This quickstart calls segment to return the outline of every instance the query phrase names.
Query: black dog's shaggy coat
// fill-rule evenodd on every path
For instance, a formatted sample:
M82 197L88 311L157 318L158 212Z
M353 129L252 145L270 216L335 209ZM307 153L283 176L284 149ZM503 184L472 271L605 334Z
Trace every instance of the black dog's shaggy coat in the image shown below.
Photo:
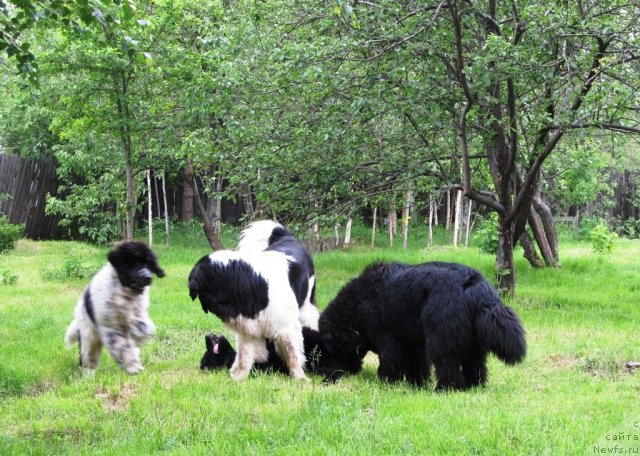
M205 370L214 370L224 368L230 368L235 360L236 352L230 342L224 335L209 334L205 336L206 350L203 355L200 362L200 369ZM320 336L318 332L308 327L303 327L304 347L306 362L305 371L315 372L319 365L322 352L320 344ZM285 374L289 373L287 365L278 354L275 346L272 341L267 340L268 360L254 364L254 370L268 372L277 372Z
M485 384L487 377L486 359L489 351L508 364L514 364L523 360L526 353L525 333L519 319L512 309L503 305L494 289L478 271L460 264L439 262L431 262L418 265L407 265L396 263L376 263L366 268L362 274L348 283L320 316L319 324L325 364L320 371L328 381L335 380L345 373L355 373L361 370L362 360L369 350L379 354L378 376L385 381L406 380L420 387L428 380L431 364L435 367L438 389L464 389Z
M103 345L107 347L111 355L127 373L134 374L143 369L140 359L140 347L155 331L155 326L148 314L149 300L149 287L152 281L152 273L162 278L165 274L158 264L155 253L144 243L136 241L128 241L120 244L108 254L108 262L92 279L78 300L74 312L74 319L68 327L65 337L67 346L71 347L77 341L80 346L80 365L87 370L96 370Z

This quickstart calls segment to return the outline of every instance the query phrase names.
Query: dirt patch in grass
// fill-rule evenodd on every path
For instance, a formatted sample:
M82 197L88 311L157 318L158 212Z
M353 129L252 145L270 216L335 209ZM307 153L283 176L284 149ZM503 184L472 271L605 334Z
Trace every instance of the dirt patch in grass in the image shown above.
M629 375L634 373L634 369L625 368L625 362L611 358L594 358L582 356L573 356L567 355L553 354L548 356L545 365L545 370L547 373L555 370L568 371L575 371L587 374L594 377L603 379L618 378Z
M590 358L586 357L581 360L579 368L582 372L586 373L594 377L604 379L618 379L629 375L630 371L626 368L624 362L616 359L606 358Z
M122 384L118 391L109 391L103 387L97 387L94 393L94 396L101 401L104 410L114 412L120 412L126 410L130 402L137 394L137 389L135 385L131 384Z
M581 358L576 356L569 356L557 354L551 354L547 359L546 370L570 370L574 368L581 362Z
M32 386L27 389L26 394L28 396L35 397L55 389L57 387L53 382L47 381L40 383Z
M45 429L33 430L18 432L14 438L30 441L42 441L50 443L56 443L60 441L67 441L80 442L86 438L85 431L75 428L66 428L64 429Z

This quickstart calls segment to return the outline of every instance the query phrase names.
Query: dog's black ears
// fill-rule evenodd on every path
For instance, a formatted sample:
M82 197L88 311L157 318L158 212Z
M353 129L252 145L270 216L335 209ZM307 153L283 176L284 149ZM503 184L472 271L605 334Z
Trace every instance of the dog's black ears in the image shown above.
M164 271L159 265L155 254L145 243L138 241L129 241L118 244L114 250L110 251L107 258L109 262L117 269L121 266L133 260L139 261L145 263L149 270L160 278L166 275Z
M113 267L117 269L121 264L123 261L123 257L122 253L120 249L116 249L109 252L108 257L108 261Z
M213 334L208 334L205 336L205 340L206 348L208 352L212 352L213 348Z
M149 265L151 272L155 273L160 279L166 275L164 271L159 265L156 258L153 258Z

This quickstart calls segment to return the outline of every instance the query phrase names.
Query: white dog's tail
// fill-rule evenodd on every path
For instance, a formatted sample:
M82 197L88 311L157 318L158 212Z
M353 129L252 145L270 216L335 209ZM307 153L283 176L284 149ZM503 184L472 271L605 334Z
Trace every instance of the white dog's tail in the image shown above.
M238 249L241 250L264 251L269 245L269 240L272 235L274 230L278 228L283 228L280 223L270 220L261 220L250 223L243 231L240 236L240 240L238 245Z
M68 348L70 348L79 341L78 327L77 320L74 319L69 326L66 332L65 337L65 343Z

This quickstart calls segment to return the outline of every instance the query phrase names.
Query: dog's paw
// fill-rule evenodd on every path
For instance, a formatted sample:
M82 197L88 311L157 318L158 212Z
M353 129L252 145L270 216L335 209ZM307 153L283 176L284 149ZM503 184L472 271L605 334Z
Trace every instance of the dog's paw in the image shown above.
M307 377L302 369L298 369L300 370L295 370L290 372L292 378L298 380L309 381L308 377Z
M135 364L131 364L124 367L125 370L128 374L133 375L137 374L143 371L144 367L139 363L133 363Z
M144 340L155 334L156 330L155 324L149 319L139 319L134 322L131 328L134 338L140 340Z
M96 369L94 368L85 367L81 367L82 377L85 378L93 378L95 375Z
M245 370L236 369L233 373L230 370L231 378L236 381L241 381L245 379L249 374L251 369Z
M239 363L237 361L237 357L236 359L229 370L229 372L233 378L239 367Z

